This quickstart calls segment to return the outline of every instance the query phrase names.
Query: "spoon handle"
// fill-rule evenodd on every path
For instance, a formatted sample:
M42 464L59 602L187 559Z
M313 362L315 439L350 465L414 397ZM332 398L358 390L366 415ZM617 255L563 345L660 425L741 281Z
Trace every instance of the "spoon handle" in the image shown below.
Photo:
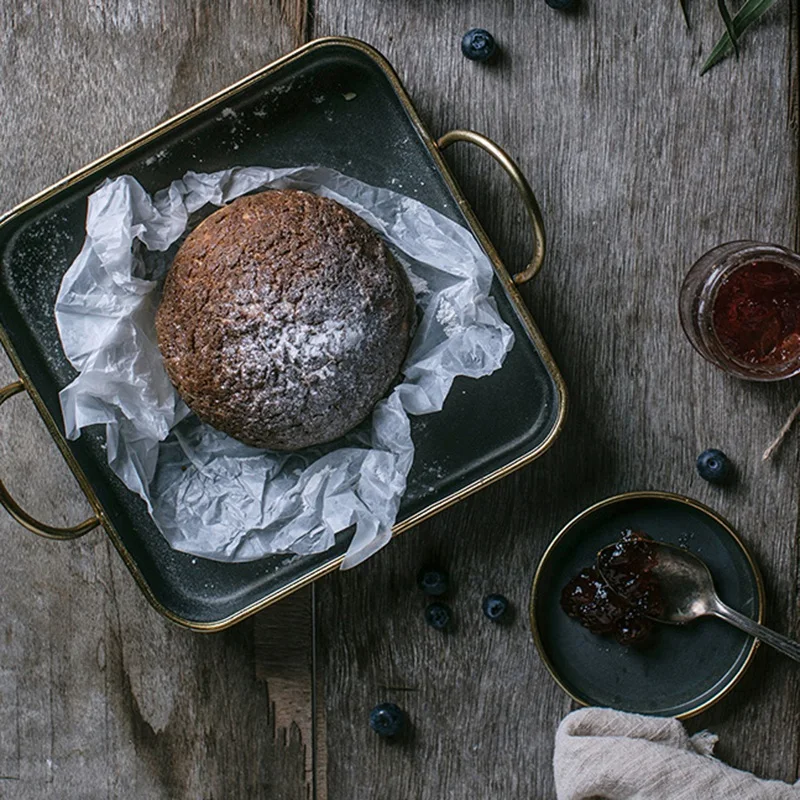
M728 607L720 601L709 611L714 615L728 622L736 627L760 640L800 663L800 643L778 633L756 622L743 614Z

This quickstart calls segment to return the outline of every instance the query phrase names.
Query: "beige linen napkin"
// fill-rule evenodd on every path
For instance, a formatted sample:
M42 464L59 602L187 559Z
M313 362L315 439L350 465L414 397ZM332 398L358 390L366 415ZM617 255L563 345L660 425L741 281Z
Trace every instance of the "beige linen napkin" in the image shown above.
M587 800L591 798L616 800L800 800L800 782L794 786L778 781L760 779L751 774L730 767L713 757L712 752L718 737L705 731L690 737L680 722L670 718L649 717L600 708L586 708L571 713L561 722L556 735L554 766L558 800Z

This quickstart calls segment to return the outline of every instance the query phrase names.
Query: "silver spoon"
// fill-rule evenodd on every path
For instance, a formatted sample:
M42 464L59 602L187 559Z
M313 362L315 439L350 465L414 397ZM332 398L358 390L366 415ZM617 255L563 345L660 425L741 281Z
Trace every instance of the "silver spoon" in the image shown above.
M658 580L664 604L664 611L660 617L652 617L658 621L673 624L682 624L703 616L713 615L722 619L750 635L762 641L795 660L800 662L800 644L758 623L723 603L716 593L709 569L701 559L682 548L653 541L656 562L651 574ZM599 554L610 550L617 545L613 544L602 549L598 555L598 570L601 560Z

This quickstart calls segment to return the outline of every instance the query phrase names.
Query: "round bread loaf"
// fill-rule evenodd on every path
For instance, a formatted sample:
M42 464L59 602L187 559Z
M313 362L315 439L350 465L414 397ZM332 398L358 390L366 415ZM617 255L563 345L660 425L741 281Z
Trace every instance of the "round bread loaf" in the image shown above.
M240 198L209 216L184 240L167 275L156 319L158 342L168 374L180 395L201 420L250 445L278 450L294 450L336 439L364 420L395 381L407 351L415 320L414 294L407 277L378 235L363 220L336 202L307 192L274 190Z

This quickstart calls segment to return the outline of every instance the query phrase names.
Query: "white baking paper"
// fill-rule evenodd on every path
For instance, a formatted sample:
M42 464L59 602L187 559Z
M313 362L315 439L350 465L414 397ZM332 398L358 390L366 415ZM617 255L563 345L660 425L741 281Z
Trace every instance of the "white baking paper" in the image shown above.
M87 425L105 424L109 465L124 483L144 499L156 524L174 549L220 561L248 561L271 553L318 553L332 546L335 532L357 526L343 566L355 566L389 541L414 454L408 415L438 412L457 374L478 378L498 370L513 342L513 333L502 320L490 295L493 267L469 231L413 199L321 167L278 169L247 167L206 174L190 172L151 198L136 180L127 175L106 182L89 197L85 245L65 275L56 301L55 316L65 353L80 375L59 394L67 436L74 440ZM332 198L358 214L383 236L408 272L422 316L403 369L403 380L375 409L370 419L338 443L288 454L251 448L199 421L183 403L168 378L157 347L154 321L162 281L178 243L201 209L220 206L245 193L266 188L298 188Z

